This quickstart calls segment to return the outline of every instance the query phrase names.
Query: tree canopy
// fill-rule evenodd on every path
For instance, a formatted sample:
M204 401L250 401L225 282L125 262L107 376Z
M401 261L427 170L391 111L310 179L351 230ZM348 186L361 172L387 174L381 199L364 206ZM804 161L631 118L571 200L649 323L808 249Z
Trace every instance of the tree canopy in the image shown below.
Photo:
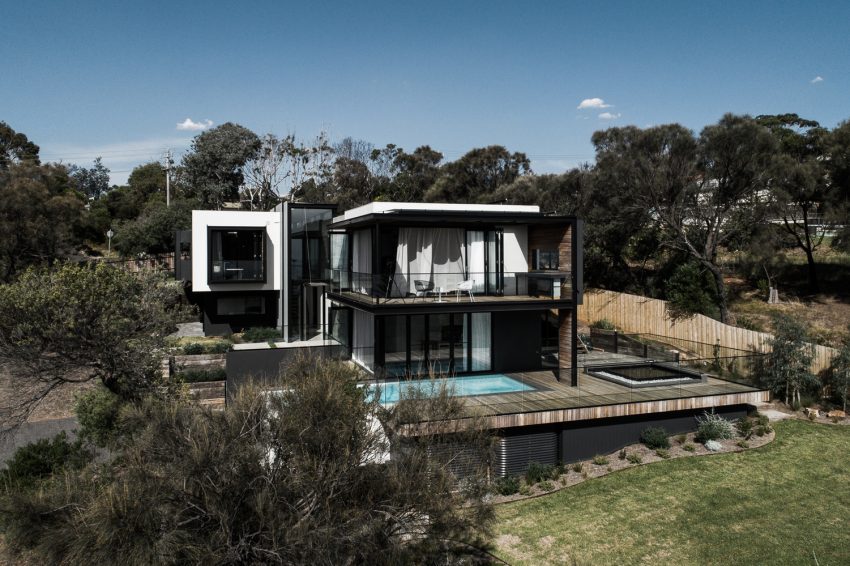
M9 126L6 122L0 121L0 171L6 170L14 163L25 161L32 165L40 165L39 154L40 149L39 146L30 141L25 134L16 131Z
M182 173L186 192L197 199L202 208L220 208L225 201L238 201L240 188L244 181L244 168L247 162L254 157L261 146L261 140L255 133L240 125L229 122L203 132L193 139L191 151L184 156Z
M113 392L132 397L155 384L160 369L164 336L173 329L182 290L177 282L165 280L161 275L153 273L135 274L103 264L95 266L66 264L50 269L42 267L27 270L13 282L0 287L0 363L15 376L17 396L3 400L0 415L6 426L18 425L53 390L66 384L97 379Z

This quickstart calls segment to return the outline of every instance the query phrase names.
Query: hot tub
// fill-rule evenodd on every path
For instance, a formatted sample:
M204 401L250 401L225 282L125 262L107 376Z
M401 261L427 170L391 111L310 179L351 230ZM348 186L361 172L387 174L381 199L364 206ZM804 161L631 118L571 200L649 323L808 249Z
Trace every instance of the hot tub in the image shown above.
M661 362L649 361L642 363L609 364L589 366L585 367L585 371L588 375L614 383L632 388L693 384L706 382L706 375L699 372L683 368L675 364Z

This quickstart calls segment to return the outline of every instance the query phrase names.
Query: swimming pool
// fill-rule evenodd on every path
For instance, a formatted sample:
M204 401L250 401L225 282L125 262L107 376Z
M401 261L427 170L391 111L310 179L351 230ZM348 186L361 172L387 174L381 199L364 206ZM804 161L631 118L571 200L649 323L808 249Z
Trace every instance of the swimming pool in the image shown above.
M380 403L385 405L397 403L403 390L406 394L410 387L414 387L414 392L423 395L432 395L437 393L444 385L452 390L455 396L470 396L531 391L535 391L534 387L502 374L489 374L483 375L404 381L389 381L378 384L369 385L370 392L374 392L376 388L380 387Z

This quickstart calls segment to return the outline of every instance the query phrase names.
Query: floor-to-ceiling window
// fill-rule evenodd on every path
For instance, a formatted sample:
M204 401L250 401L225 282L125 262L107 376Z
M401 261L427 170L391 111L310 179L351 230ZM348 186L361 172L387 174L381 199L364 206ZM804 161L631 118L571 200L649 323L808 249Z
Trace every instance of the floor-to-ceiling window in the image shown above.
M333 216L333 209L325 207L309 207L290 205L288 209L289 221L288 243L289 247L289 288L287 320L289 341L308 340L323 335L325 324L325 305L322 299L325 287L329 279L330 247L329 225Z
M387 376L412 375L422 375L430 373L463 373L471 371L485 371L491 368L491 348L490 313L440 313L427 315L400 315L383 317L383 336L378 337L383 345L383 367Z
M384 356L384 369L387 375L392 376L401 376L408 373L407 360L407 317L404 315L391 316L383 317L383 322L384 340L383 344Z
M469 322L469 327L471 359L471 371L486 371L492 369L492 349L491 326L491 313L470 313Z
M409 315L410 341L410 370L412 374L424 374L428 373L427 342L427 315Z

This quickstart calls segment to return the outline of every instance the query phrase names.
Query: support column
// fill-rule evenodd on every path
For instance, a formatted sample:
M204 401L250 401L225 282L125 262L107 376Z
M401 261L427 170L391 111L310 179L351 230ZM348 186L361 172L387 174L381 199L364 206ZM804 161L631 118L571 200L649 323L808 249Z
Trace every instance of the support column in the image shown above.
M559 380L569 377L571 386L578 386L578 375L576 361L576 353L575 336L576 320L573 311L569 309L559 309L559 341L558 339Z

